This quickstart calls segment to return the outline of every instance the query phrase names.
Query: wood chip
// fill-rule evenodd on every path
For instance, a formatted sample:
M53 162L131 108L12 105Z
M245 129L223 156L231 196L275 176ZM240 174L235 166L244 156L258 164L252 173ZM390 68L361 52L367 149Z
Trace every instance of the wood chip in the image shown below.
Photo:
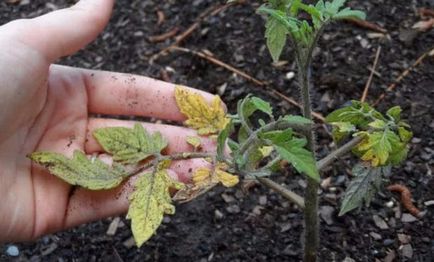
M115 235L118 228L119 227L120 217L115 217L110 224L106 232L107 235L111 236Z

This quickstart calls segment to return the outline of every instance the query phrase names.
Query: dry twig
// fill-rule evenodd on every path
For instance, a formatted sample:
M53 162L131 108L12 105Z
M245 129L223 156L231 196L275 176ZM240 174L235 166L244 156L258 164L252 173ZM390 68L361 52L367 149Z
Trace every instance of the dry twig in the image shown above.
M371 72L367 82L364 89L363 94L361 98L361 102L363 102L365 101L368 94L369 89L371 85L373 78L377 65L381 51L381 46L379 46L376 53L375 58L373 65L371 69Z
M357 26L385 34L388 32L387 30L383 28L378 25L368 21L364 20L357 19L353 18L348 18L344 20Z
M151 36L148 38L150 42L156 43L157 42L161 42L174 36L178 33L179 29L178 27L175 27L170 30L160 35L152 36Z
M434 48L430 50L421 55L412 65L402 72L394 82L395 83L390 84L384 93L380 95L380 96L373 104L374 107L380 103L390 91L394 90L399 83L408 75L409 75L411 71L417 67L418 65L422 63L425 58L429 56L433 56L434 52Z
M397 192L401 194L401 202L404 207L414 216L420 218L421 216L421 212L418 208L413 205L411 198L412 198L410 190L405 186L403 185L398 184L394 184L387 187L388 190L393 192Z

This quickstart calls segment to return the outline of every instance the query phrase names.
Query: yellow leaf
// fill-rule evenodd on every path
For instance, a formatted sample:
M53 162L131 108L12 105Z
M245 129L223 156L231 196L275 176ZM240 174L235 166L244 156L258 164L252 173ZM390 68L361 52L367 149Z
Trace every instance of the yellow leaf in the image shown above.
M216 172L217 179L226 187L232 187L239 183L239 179L238 176L234 175L231 174L221 170L217 169Z
M139 247L153 235L161 223L163 219L164 214L175 214L175 207L173 206L169 190L171 188L181 189L184 185L171 179L166 170L160 170L155 173L148 173L139 177L135 185L135 190L130 197L130 204L127 216L128 219L131 219L131 226L134 238L138 247Z
M211 170L207 168L199 168L194 171L192 178L194 184L198 186L205 185L207 185L211 183Z
M189 136L186 138L186 142L192 146L193 146L194 150L196 150L200 148L201 146L201 139L199 137L195 136Z
M178 86L175 89L175 96L177 104L182 114L184 114L187 118L185 125L191 128L196 129L199 135L204 135L215 134L224 129L229 122L229 121L221 105L221 100L219 96L215 96L210 106L201 95L191 92L184 87Z
M275 149L271 146L265 146L258 148L259 152L262 154L262 157L266 157L270 156L272 152Z

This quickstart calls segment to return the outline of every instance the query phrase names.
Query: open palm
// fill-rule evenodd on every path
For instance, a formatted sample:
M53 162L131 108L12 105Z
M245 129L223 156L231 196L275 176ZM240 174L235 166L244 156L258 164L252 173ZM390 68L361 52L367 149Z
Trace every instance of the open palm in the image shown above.
M0 90L0 189L0 241L29 240L44 234L105 217L125 212L127 205L127 196L131 189L130 183L126 183L120 187L112 190L93 192L80 188L76 189L48 173L42 168L32 164L26 155L35 151L49 151L62 153L71 156L74 150L81 150L88 154L98 153L102 150L92 136L92 131L97 128L108 126L132 126L133 122L108 118L88 117L93 114L104 115L126 115L147 116L170 120L182 121L183 117L177 109L174 97L174 85L144 77L125 74L87 70L51 64L58 58L75 52L94 39L107 23L112 9L113 1L103 0L83 0L73 7L58 11L33 19L15 21L0 27L0 71L2 76ZM160 131L169 141L169 152L187 151L190 147L184 142L186 136L194 134L192 130L173 126L143 123L149 131ZM188 179L189 170L205 163L200 160L189 160L183 163L176 163L172 166L173 175L182 180ZM214 144L205 140L204 150L214 150Z

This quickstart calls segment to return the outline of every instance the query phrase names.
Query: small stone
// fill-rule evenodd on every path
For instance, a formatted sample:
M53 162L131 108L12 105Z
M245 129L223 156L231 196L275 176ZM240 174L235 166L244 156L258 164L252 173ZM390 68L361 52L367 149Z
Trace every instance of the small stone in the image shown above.
M395 261L396 256L396 252L393 250L389 250L387 253L386 257L384 258L383 262L391 262Z
M323 220L328 224L326 225L332 225L334 223L333 214L333 213L335 209L331 206L321 206L319 210L320 215Z
M395 241L396 240L390 239L385 239L383 242L383 244L384 246L388 246L392 245Z
M413 137L411 141L413 144L417 144L421 142L422 140L422 139L415 137Z
M375 240L381 240L382 238L383 237L379 234L375 232L370 232L369 235Z
M386 203L385 206L389 208L392 208L394 206L394 202L392 201L390 201Z
M281 231L279 232L283 233L289 231L292 227L291 223L285 223L280 226L281 227Z
M9 245L6 250L6 253L8 256L15 257L19 256L19 252L20 254L18 247L14 245Z
M350 257L345 257L343 261L341 262L355 262L355 260Z
M120 217L115 217L110 224L106 232L107 235L111 236L115 235L119 225L120 219Z
M226 203L230 203L235 201L235 198L232 196L225 193L222 193L221 196Z
M413 256L413 249L411 245L410 244L406 244L404 245L403 245L399 248L401 252L404 257L409 258L411 259Z
M123 242L123 244L126 248L130 248L134 246L135 246L135 242L134 237L131 237L129 238Z
M389 227L385 221L379 216L377 215L373 215L373 219L376 226L381 229L384 230L389 228Z
M434 205L434 200L428 200L430 201L425 201L424 204L426 206L430 206Z
M409 223L417 221L418 219L412 215L408 213L404 213L401 218L401 221L404 223Z
M259 203L260 205L265 206L267 203L267 196L265 195L261 196L259 198Z
M411 239L411 236L404 234L397 234L398 238L398 239L402 244L406 244L410 243Z
M295 73L291 71L291 72L286 73L285 78L288 80L290 80L294 78L295 77Z
M258 216L261 215L261 210L265 208L259 205L256 205L253 209L252 213Z
M241 211L239 206L237 205L232 205L228 207L227 206L226 210L228 213L235 214L240 212Z
M307 186L307 184L305 180L301 179L300 178L297 182L299 186L303 187L301 188L306 188Z
M43 249L41 249L41 255L44 256L50 255L52 253L58 248L58 245L56 243L52 243L51 245Z
M162 223L167 224L171 222L171 218L169 216L165 216L163 219Z
M214 211L214 215L216 219L222 219L224 216L224 214L220 211L217 209Z

